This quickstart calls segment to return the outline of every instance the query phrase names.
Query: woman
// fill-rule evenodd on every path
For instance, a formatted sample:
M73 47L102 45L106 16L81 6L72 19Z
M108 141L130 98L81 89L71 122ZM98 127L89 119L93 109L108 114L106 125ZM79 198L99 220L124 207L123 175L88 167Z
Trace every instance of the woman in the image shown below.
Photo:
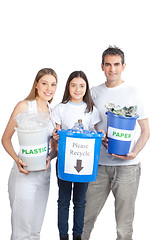
M27 165L19 158L15 151L11 142L12 137L15 131L15 127L17 127L17 124L15 120L16 116L20 114L24 111L30 113L46 113L50 114L49 102L50 104L55 94L57 83L57 76L54 70L49 68L45 68L40 70L37 74L32 88L30 93L26 99L18 103L12 113L3 135L2 138L2 143L5 149L15 162L10 175L9 182L9 193L10 203L12 211L11 219L12 227L12 231L11 240L20 240L25 239L36 240L40 239L40 233L42 225L49 193L50 179L50 159L56 156L52 154L46 158L46 171L39 171L29 172L23 168ZM53 125L49 127L50 132L50 136L52 135ZM55 148L54 143L55 142L51 141L51 149ZM53 150L52 153L56 153Z

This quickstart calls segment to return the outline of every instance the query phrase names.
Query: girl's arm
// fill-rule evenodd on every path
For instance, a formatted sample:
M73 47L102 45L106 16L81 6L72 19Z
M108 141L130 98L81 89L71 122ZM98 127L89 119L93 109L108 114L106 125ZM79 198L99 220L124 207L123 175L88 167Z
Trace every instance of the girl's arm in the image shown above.
M30 173L22 168L22 167L27 165L19 158L14 149L11 140L13 135L15 131L15 127L17 127L17 122L16 124L15 118L17 115L23 111L26 111L28 107L28 105L27 101L24 100L24 101L18 103L12 113L8 123L2 137L2 144L8 154L13 158L17 165L20 172L27 174Z
M46 163L46 168L47 170L50 164L50 162L53 158L57 157L58 151L58 142L54 141L52 137L50 140L50 142L51 150L49 154L48 155L47 160L46 158L47 164Z
M57 132L57 130L60 130L61 129L60 125L56 123L56 128L54 129L52 134L53 138L51 138L50 142L51 150L47 158L47 163L46 168L47 170L50 164L50 161L57 156L58 152L58 144L59 136Z
M56 127L53 132L52 134L53 136L53 141L58 142L59 138L59 133L58 135L57 130L61 130L61 125L60 125L56 123Z
M106 139L106 132L105 134L104 130L97 130L96 125L94 125L95 130L103 133L104 135L102 139L102 141Z

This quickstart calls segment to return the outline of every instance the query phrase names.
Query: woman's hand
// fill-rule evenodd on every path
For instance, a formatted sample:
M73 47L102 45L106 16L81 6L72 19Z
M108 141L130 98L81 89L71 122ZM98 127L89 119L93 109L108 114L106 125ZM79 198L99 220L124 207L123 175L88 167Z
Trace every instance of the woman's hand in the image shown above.
M49 168L50 164L50 157L49 155L46 159L46 169L44 170L47 170Z
M50 164L50 156L48 154L48 157L46 159L46 168L40 171L42 171L43 172L47 170L49 168Z
M17 158L16 163L18 167L20 173L23 173L28 175L29 173L30 172L26 170L22 167L26 167L27 165L19 158Z

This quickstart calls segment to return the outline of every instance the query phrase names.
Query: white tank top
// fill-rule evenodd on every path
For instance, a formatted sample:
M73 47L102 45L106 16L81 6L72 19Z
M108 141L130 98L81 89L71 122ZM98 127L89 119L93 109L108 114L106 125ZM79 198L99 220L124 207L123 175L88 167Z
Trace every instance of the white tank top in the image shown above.
M36 100L32 100L34 101L28 101L28 112L31 113L37 113L38 112L37 109L37 104ZM50 104L48 102L48 106L50 114L51 114Z
M32 101L28 101L28 112L31 113L37 113L38 112L37 109L37 104L36 100Z

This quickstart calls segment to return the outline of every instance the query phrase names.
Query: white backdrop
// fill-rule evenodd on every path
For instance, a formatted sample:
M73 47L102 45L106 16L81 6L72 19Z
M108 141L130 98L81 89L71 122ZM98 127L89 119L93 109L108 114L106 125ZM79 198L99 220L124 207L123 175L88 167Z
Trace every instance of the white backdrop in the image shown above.
M136 204L136 211L134 225L134 239L139 240L144 239L148 240L153 239L157 239L159 235L159 220L156 220L160 213L159 174L160 160L157 153L159 146L158 138L159 130L159 66L160 46L159 23L160 21L158 0L136 0L132 1L126 0L116 0L112 1L102 0L97 1L93 0L64 0L58 1L50 0L6 0L0 2L0 15L1 33L0 42L1 92L0 96L1 112L1 118L0 137L2 135L11 113L17 102L25 98L29 92L36 74L41 68L48 67L52 68L57 72L59 81L57 91L53 102L53 106L61 101L64 89L65 83L70 73L75 70L83 70L89 79L90 87L97 85L105 81L105 78L101 69L101 56L103 51L110 45L116 45L122 49L125 53L127 66L123 74L123 79L139 87L147 107L150 121L151 137L144 150L140 153L142 164L142 173L140 186ZM8 178L13 162L13 161L0 145L1 161L0 188L0 235L6 240L10 238L11 231L10 222L10 209L8 197L7 186ZM58 239L57 220L57 188L55 172L55 161L53 161L52 166L51 189L45 218L42 230L41 239ZM105 239L116 239L115 223L114 216L114 200L111 194L97 221L90 240L100 239L100 234ZM16 133L12 141L18 152L18 146ZM72 226L72 212L70 218L70 233Z

